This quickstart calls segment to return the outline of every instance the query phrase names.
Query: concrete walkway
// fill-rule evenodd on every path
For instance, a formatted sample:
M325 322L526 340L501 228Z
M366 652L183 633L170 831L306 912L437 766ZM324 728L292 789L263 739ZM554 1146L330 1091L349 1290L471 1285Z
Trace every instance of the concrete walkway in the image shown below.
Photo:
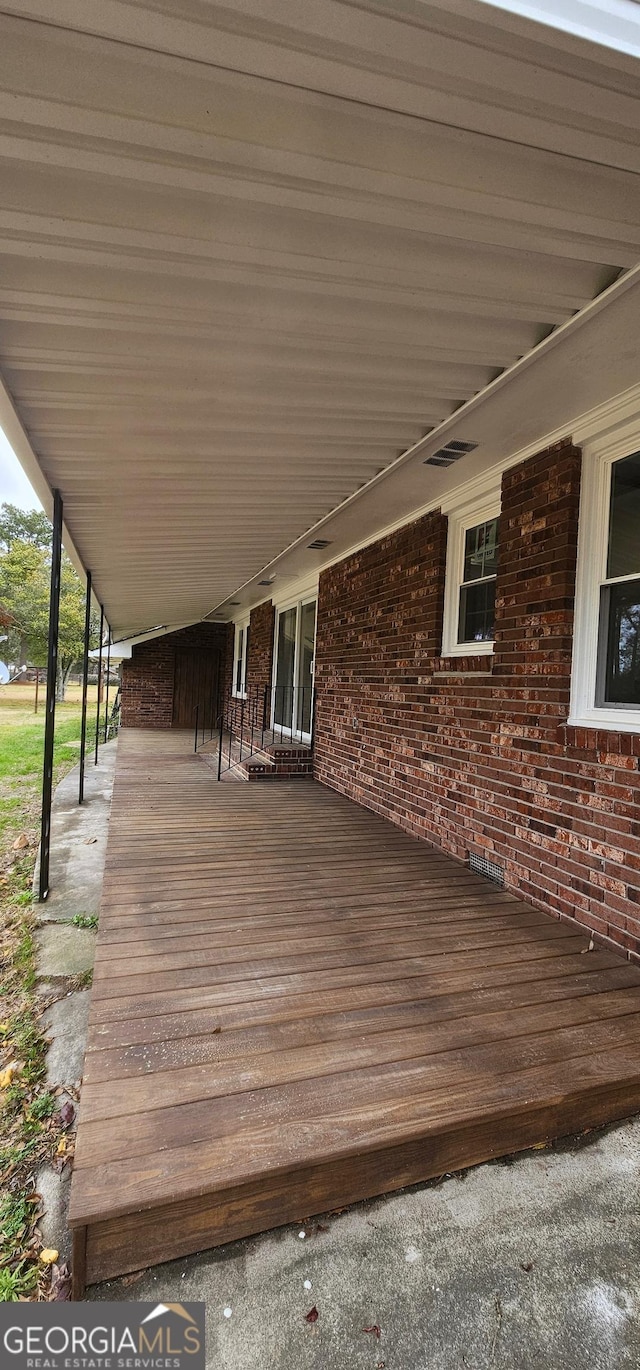
M640 1120L636 1119L574 1144L477 1167L461 1175L358 1206L342 1214L293 1226L147 1271L140 1279L128 1277L92 1288L87 1297L100 1300L207 1301L207 1363L210 1370L358 1370L596 1370L637 1370L640 1363ZM308 1324L305 1316L316 1306L318 1320Z
M37 905L38 992L48 1005L42 1015L42 1023L50 1044L47 1056L47 1087L68 1089L74 1103L82 1076L91 990L75 988L92 971L96 936L94 928L73 926L73 917L97 918L100 902L117 743L117 739L100 747L97 767L88 759L85 775L85 798L82 806L78 805L78 766L74 767L57 788L53 799L49 897L45 903ZM66 1221L71 1173L66 1167L62 1174L48 1166L41 1169L37 1177L37 1188L44 1206L39 1225L44 1244L59 1251L62 1259L69 1259L71 1245ZM36 864L33 892L37 892L38 868Z

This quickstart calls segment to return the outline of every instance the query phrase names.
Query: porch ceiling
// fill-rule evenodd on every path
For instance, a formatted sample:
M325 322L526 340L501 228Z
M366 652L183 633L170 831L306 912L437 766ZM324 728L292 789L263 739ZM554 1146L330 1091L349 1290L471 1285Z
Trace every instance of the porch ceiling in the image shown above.
M637 60L470 0L294 4L289 0L230 0L224 7L204 0L0 0L0 369L45 481L62 492L68 531L117 632L202 617L304 533L640 259L640 160Z

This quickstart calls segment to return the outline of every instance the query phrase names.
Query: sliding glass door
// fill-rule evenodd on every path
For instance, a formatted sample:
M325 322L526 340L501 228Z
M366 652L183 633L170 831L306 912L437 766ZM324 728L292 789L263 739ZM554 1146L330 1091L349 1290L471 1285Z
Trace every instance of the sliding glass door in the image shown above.
M285 736L309 741L311 735L313 708L313 671L316 615L316 600L299 601L300 603L278 612L276 634L276 657L273 714L273 728Z

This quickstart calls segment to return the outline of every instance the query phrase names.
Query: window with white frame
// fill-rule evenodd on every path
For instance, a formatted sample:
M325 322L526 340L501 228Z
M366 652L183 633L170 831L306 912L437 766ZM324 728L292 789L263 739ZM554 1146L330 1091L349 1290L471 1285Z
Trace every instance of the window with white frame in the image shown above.
M585 452L580 517L575 630L570 723L627 731L640 731L640 434L636 431L635 440L620 438L598 444Z
M233 677L232 693L237 697L246 697L247 667L249 632L249 625L247 621L236 625L235 630Z
M495 621L495 594L497 567L499 527L499 496L494 493L480 501L476 500L449 512L445 605L442 655L471 655L491 652L493 648Z

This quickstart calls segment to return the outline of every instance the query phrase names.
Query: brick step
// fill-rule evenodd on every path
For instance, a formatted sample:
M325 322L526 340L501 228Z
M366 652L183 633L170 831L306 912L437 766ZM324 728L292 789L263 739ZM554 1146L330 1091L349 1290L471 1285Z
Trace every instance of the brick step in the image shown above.
M313 775L313 756L310 748L303 746L287 747L273 744L258 753L254 754L236 768L249 780L286 779L309 777Z
M251 753L243 743L243 750L249 753L241 758L239 741L234 738L231 749L231 769L229 769L228 741L225 736L223 756L223 766L222 779L231 778L246 781L252 780L308 778L313 776L313 753L311 748L303 743L290 743L280 740L267 740L262 748ZM218 737L214 737L198 752L202 759L213 771L217 770L218 758Z

